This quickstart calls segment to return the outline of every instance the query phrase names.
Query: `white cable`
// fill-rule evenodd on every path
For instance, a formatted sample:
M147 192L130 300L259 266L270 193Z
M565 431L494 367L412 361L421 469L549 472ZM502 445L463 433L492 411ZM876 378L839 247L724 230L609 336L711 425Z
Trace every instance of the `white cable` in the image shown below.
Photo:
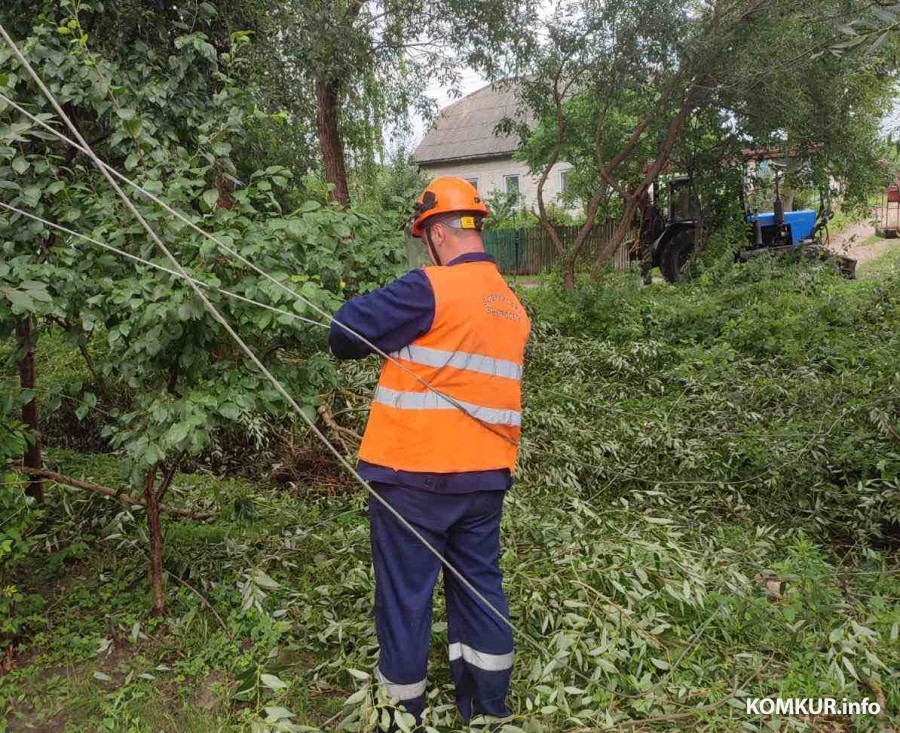
M309 300L286 285L210 233L198 226L186 216L161 199L103 161L85 144L80 144L57 130L2 93L0 98L29 119L58 138L87 155L108 179L111 175L133 188L183 222L202 236L216 244L219 248L306 305L366 345L379 355L410 375L428 390L439 396L486 429L514 446L518 446L518 441L513 439L494 426L480 419L457 400L434 387L426 380L347 325L341 322ZM79 141L84 141L76 129L70 126Z
M185 276L174 270L137 256L88 236L8 204L0 201L0 207L38 222L46 226L63 232L91 243L108 251L115 253L138 263L163 272L184 280L192 282L204 288L209 289L224 295L306 323L328 329L328 324L313 320L299 315L212 285L189 276Z
M66 125L81 144L80 148L88 155L147 233L174 268L187 282L213 318L218 321L235 342L326 448L372 497L385 507L430 553L505 625L545 653L552 657L549 651L528 635L520 631L401 514L373 489L306 414L277 378L273 375L209 300L201 288L186 272L172 253L117 183L106 166L100 160L69 118L53 95L0 23L0 34ZM268 276L274 282L279 282Z

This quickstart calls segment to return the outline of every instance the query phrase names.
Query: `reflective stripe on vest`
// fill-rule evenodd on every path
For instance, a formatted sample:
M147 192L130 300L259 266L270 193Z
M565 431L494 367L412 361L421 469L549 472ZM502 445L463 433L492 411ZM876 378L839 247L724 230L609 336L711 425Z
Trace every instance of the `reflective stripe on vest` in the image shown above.
M492 424L498 425L521 426L521 413L514 410L506 410L487 407L457 400L452 400L434 392L421 392L399 391L380 386L376 390L373 400L380 404L403 410L457 410L461 407L472 416L481 421Z
M393 353L394 360L384 362L359 453L361 461L401 471L439 473L473 472L504 469L514 471L522 418L521 390L522 368L530 325L527 313L492 262L478 261L443 267L428 267L423 270L431 285L434 296L434 317L429 331Z
M483 355L458 351L448 351L415 345L411 345L389 354L394 358L419 364L439 368L447 366L499 377L521 381L523 367L513 362Z

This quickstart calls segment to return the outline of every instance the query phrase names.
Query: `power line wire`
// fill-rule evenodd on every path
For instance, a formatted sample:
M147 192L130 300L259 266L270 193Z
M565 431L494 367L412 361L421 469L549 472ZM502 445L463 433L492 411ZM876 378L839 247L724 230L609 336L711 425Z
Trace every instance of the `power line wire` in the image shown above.
M61 225L52 222L41 217L0 201L0 207L22 216L29 218L46 226L84 240L106 250L119 255L143 265L171 275L178 278L224 295L230 298L245 302L299 321L320 327L328 328L327 324L305 317L210 284L143 258Z
M78 147L86 153L151 239L170 262L174 270L183 277L211 316L218 322L310 430L346 471L408 531L477 599L502 623L544 655L556 661L558 657L528 634L519 629L452 564L395 508L369 485L343 455L328 439L274 375L269 370L207 297L200 286L191 278L134 204L117 183L109 166L102 162L66 114L54 96L0 23L0 34L19 61L80 143ZM570 671L589 682L590 678L567 664ZM268 275L268 279L278 283L272 276ZM253 266L254 271L263 272ZM246 260L235 253L240 260Z
M285 292L304 303L331 323L337 326L410 375L420 384L490 432L516 447L519 443L495 426L481 419L453 397L436 388L430 383L396 358L383 350L357 331L336 319L332 315L261 268L209 232L203 229L185 215L140 185L100 159L87 145L74 126L69 126L80 142L74 141L48 124L1 92L0 98L33 122L64 142L87 155L107 179L115 178L130 186L143 195L186 224L197 233L215 243L220 249L274 284ZM54 107L61 111L61 107L55 102Z

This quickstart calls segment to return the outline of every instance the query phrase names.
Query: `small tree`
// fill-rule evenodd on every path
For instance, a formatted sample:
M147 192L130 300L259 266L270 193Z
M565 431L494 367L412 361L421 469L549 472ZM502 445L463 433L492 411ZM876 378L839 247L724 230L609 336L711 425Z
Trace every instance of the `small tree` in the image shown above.
M40 21L20 45L88 140L96 140L100 156L133 176L281 282L289 283L306 299L323 308L334 308L344 287L365 289L380 281L401 261L400 234L379 220L309 201L294 213L284 214L279 198L291 183L289 171L277 166L252 172L241 187L222 186L223 176L236 169L230 154L258 115L251 90L226 74L246 38L236 35L236 46L221 56L197 33L176 38L174 53L164 56L138 43L115 62L93 51L76 15ZM36 269L47 282L54 302L45 325L62 326L78 340L103 339L103 355L90 369L119 395L104 417L103 433L120 456L124 481L142 490L147 516L154 611L164 612L161 504L185 460L206 450L221 431L239 429L260 418L284 418L288 412L276 390L252 368L183 281L133 264L75 238L47 231L42 225L5 214L0 219L0 242L11 261L24 264L8 275L13 279L7 295L34 290L24 278ZM0 188L9 203L88 232L101 241L166 265L141 226L129 218L115 195L89 161L10 109L5 109L0 130ZM312 417L323 393L335 387L335 369L324 356L323 331L211 291L209 297ZM176 256L198 279L301 315L313 315L304 304L220 252L215 245L141 199L137 204ZM41 97L7 51L0 51L2 93L41 109Z

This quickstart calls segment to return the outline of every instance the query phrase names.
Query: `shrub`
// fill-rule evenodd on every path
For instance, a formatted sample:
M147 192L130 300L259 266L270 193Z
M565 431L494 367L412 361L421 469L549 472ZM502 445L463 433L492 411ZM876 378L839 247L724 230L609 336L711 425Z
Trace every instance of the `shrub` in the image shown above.
M900 277L878 283L847 283L823 266L785 266L767 258L746 265L710 270L686 284L641 287L634 273L606 273L598 281L582 280L571 294L558 285L527 294L539 323L526 367L527 416L521 481L535 487L589 489L600 481L607 498L626 497L637 492L658 491L693 512L753 518L757 521L802 522L810 531L850 538L896 535L900 527L900 449L896 435L900 401L896 366L900 352Z

